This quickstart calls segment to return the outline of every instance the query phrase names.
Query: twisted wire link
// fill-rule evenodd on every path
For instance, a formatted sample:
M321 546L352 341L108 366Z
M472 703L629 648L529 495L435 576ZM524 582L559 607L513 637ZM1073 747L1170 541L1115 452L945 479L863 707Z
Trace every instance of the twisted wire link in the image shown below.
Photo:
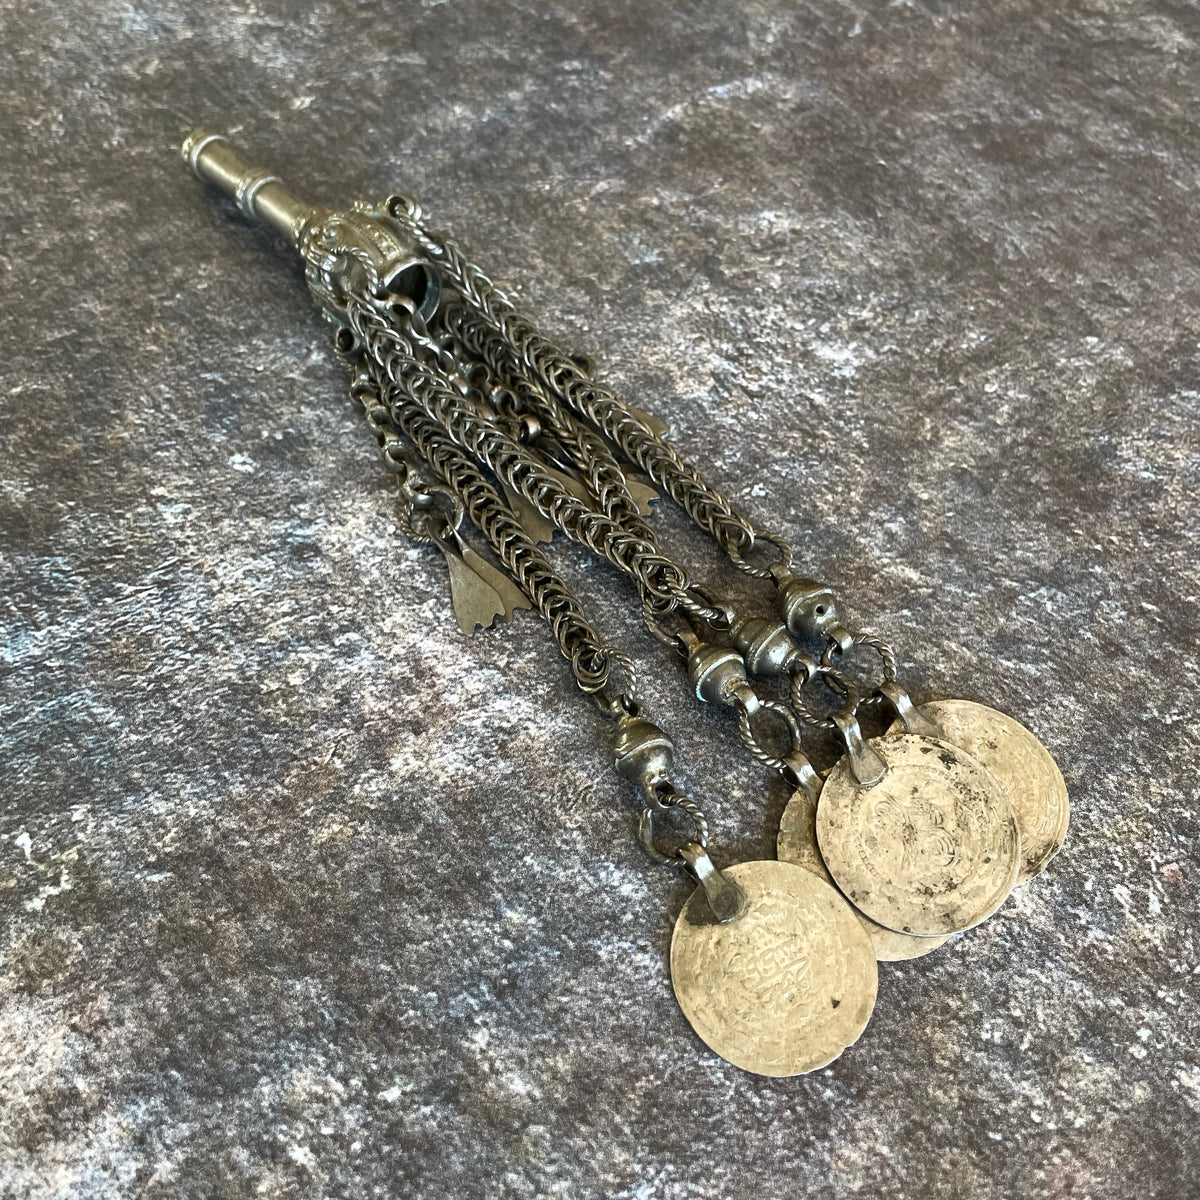
M853 641L854 646L865 646L876 652L881 661L884 683L895 683L898 679L898 662L895 654L891 647L881 639L869 633L854 634ZM823 667L831 667L836 657L844 662L845 656L837 642L830 641L822 656L821 662ZM875 706L884 702L886 698L880 690L874 690L870 695L860 700L859 707ZM830 677L831 685L836 692L838 687L837 679L841 672L834 672Z
M616 719L623 715L639 716L641 709L638 693L638 678L632 659L626 652L615 646L607 646L602 648L606 655L607 665L610 675L612 666L617 666L623 674L625 681L624 686L617 695L611 695L605 690L598 690L593 698L600 711L611 718Z
M530 373L558 396L573 412L597 426L621 451L663 489L725 550L737 553L733 560L741 570L756 576L764 569L747 563L744 556L754 545L757 531L748 520L735 511L731 503L625 405L608 387L590 377L586 364L560 350L519 313L476 264L470 262L453 242L423 227L419 206L410 201L392 208L393 216L407 224L409 233L435 262L478 317L495 344L486 353L494 362L506 361L510 373ZM790 559L790 550L783 550L783 557Z
M789 688L789 705L802 722L815 728L832 729L837 727L832 715L821 716L811 705L803 694L803 689L809 683L821 678L839 699L839 709L855 711L859 704L859 691L849 677L832 668L822 666L811 672L805 671L794 673L791 678Z
M684 864L686 860L678 847L671 853L663 853L656 845L654 823L656 814L672 808L678 808L687 814L694 826L695 836L687 840L698 843L703 849L707 849L709 830L708 819L698 803L678 791L670 782L660 786L642 811L639 821L638 833L639 841L647 853L658 863Z
M761 700L758 712L770 712L783 722L789 738L789 746L783 755L777 755L766 747L753 729L751 712L743 706L738 706L737 715L739 736L749 753L759 762L772 769L781 771L787 769L789 756L800 749L802 735L797 718L791 707L779 701L768 699Z

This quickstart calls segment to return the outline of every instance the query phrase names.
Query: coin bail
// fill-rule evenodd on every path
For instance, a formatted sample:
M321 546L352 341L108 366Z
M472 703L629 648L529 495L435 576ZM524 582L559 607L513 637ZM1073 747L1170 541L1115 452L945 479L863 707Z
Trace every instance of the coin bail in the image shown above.
M721 872L712 861L705 848L697 842L690 842L680 848L679 854L696 878L706 897L718 924L728 924L741 918L746 912L748 901L745 890Z
M830 716L841 733L847 752L847 758L850 770L859 786L865 788L873 787L883 779L887 772L887 764L864 737L856 717L853 704L848 703Z
M938 723L923 710L914 705L907 690L896 681L883 681L876 690L888 700L895 711L898 722L905 733L937 739L942 737L941 729Z

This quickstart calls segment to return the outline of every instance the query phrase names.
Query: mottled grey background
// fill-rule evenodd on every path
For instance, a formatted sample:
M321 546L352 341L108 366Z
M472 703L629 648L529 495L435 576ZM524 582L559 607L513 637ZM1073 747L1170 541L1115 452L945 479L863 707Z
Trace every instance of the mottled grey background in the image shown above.
M532 3L62 2L0 9L0 380L4 397L0 612L4 628L0 839L0 1195L48 1197L1180 1197L1200 1195L1196 678L1200 461L1200 12L1188 3ZM632 842L632 799L607 768L603 728L532 617L465 643L452 624L442 562L395 531L392 491L288 252L184 172L176 144L193 122L222 126L314 200L412 191L567 344L592 352L628 397L673 419L677 443L760 520L793 535L806 568L839 585L854 621L894 640L918 697L965 696L1006 708L1037 730L1062 763L1075 802L1071 840L1055 864L989 923L923 961L882 967L877 1014L859 1045L819 1075L778 1082L742 1074L703 1049L674 1006L665 950L688 884L648 862ZM722 859L769 855L786 791L741 753L726 713L698 712L667 654L637 629L625 583L558 547L603 630L638 654L654 714L678 737L682 780L709 806ZM720 564L670 511L657 520L703 576Z

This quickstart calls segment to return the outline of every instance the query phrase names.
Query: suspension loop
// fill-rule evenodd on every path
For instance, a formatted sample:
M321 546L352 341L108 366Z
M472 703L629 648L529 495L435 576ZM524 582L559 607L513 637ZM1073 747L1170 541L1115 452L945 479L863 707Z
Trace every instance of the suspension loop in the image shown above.
M791 707L802 722L814 728L833 729L837 724L832 713L820 714L803 693L808 684L821 680L834 695L838 702L835 711L839 713L853 713L859 705L859 691L852 680L832 667L820 666L811 672L797 673L792 676L789 692L789 699Z
M791 547L781 536L769 531L751 530L748 542L741 546L732 540L720 539L723 547L730 559L739 570L753 578L762 579L773 579L773 570L790 570L793 560L793 553ZM765 543L778 551L778 557L772 561L762 565L752 563L744 556L761 543Z
M465 517L465 507L462 500L451 488L438 484L426 485L417 483L415 476L409 474L401 483L402 496L398 522L403 532L418 544L429 545L451 532L458 532Z
M423 213L421 207L413 198L401 193L392 193L385 201L385 210L394 218L414 224L418 224L422 221Z
M362 340L349 326L339 325L334 336L334 351L338 358L352 369L365 358L366 348Z
M638 839L644 850L657 862L665 864L686 865L687 860L681 852L682 848L690 843L698 843L702 848L707 849L709 830L708 821L699 805L690 798L679 792L668 782L663 782L652 795L647 794L647 805L640 815L638 827ZM669 852L661 850L656 841L655 815L664 813L670 809L678 809L684 812L691 821L694 828L693 836L681 836L676 847Z
M896 684L898 677L898 665L896 657L891 647L874 635L867 633L860 633L853 636L853 646L866 646L878 656L882 664L883 684ZM831 640L824 652L821 660L823 668L831 668L835 661L839 663L839 670L832 673L829 683L835 692L840 689L840 679L845 677L844 670L840 666L846 657L838 644ZM886 701L884 693L877 687L872 689L870 694L858 702L860 707L875 706Z
M779 701L768 699L761 700L755 714L769 712L782 723L787 734L788 744L782 754L776 754L765 744L760 734L754 730L752 713L745 707L739 704L737 714L739 735L750 754L758 761L772 770L787 771L791 756L800 750L801 732L798 720L791 707Z
M572 665L579 685L583 690L592 694L593 700L600 712L614 721L623 715L636 716L640 714L640 703L637 696L637 675L631 659L627 653L617 647L607 646L598 648L592 656L595 660L595 671L582 675L573 658ZM624 674L624 688L614 695L609 685L612 665L617 666Z
M671 631L656 612L649 596L643 599L642 614L643 622L648 631L658 640L672 649L684 659L688 657L689 651L681 635L685 631L690 632L691 626L678 612L674 605L670 611L674 611L681 628Z

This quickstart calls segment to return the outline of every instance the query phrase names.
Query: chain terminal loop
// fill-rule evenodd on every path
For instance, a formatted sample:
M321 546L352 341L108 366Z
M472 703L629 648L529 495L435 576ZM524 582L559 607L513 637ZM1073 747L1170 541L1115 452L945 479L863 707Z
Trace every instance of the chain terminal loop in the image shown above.
M649 795L639 818L638 831L639 842L652 859L660 863L680 864L686 862L678 847L668 854L659 849L656 843L655 814L660 814L670 809L681 809L693 823L695 836L686 840L682 845L694 842L707 849L709 830L707 819L699 805L690 798L674 789L671 784L663 784L654 790L652 803Z

